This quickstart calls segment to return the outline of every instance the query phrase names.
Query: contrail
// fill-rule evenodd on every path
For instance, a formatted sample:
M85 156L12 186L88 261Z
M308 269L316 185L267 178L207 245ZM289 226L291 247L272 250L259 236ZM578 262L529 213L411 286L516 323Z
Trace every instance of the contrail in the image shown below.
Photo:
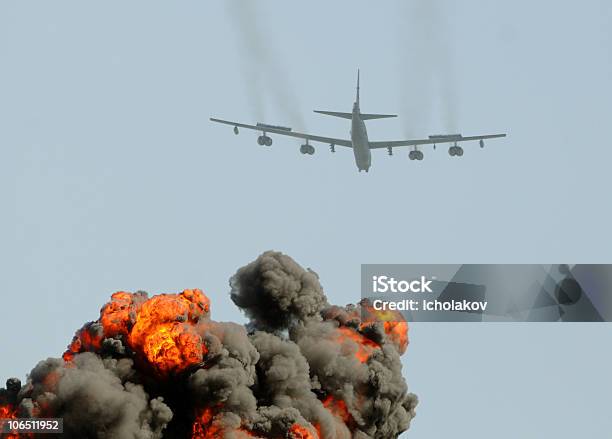
M304 120L299 109L299 101L288 81L288 77L280 61L282 57L276 56L272 48L272 40L265 35L260 28L261 16L259 9L253 0L230 0L226 2L228 15L234 20L239 36L239 44L244 76L255 117L261 122L268 122L265 118L265 97L270 96L273 102L295 127L301 129L305 128Z
M431 0L427 1L416 0L405 3L401 2L401 17L406 17L398 31L401 44L399 57L401 106L406 118L405 133L408 137L422 136L436 109L448 133L457 132L457 116L458 100L456 92L456 81L451 50L451 40L440 0ZM440 105L433 105L436 99Z

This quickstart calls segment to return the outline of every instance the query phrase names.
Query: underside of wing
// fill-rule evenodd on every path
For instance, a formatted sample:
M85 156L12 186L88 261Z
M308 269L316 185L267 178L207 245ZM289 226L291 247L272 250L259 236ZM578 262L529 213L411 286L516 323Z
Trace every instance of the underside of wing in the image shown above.
M477 140L482 140L505 137L507 134L496 134L476 136L471 136L465 137L459 134L454 134L452 135L438 135L430 136L426 139L417 139L394 141L382 141L370 142L370 149L391 148L406 146L410 146L433 145L447 143L456 143Z
M234 131L237 135L239 127L241 128L259 131L266 134L274 134L296 138L317 142L326 143L335 146L343 146L352 148L352 140L321 136L305 133L295 132L290 128L278 126L259 123L256 125L252 125L235 122L213 118L209 119L214 122L232 126L234 127Z

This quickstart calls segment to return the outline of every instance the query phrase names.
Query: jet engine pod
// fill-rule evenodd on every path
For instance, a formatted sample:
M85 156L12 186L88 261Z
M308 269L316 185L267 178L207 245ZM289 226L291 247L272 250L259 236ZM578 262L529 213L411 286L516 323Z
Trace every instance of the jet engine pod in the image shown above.
M312 155L315 153L315 149L312 145L308 144L304 144L300 146L300 152L303 154L307 154Z
M422 151L418 150L414 150L409 152L409 156L410 160L423 160L424 156L424 154Z
M233 130L235 135L238 135L239 133L239 131L238 126L235 126Z
M272 144L272 139L269 137L265 135L261 135L263 136L259 136L257 141L260 146L271 146Z
M449 155L452 156L462 156L464 152L463 148L458 146L451 146L449 149Z

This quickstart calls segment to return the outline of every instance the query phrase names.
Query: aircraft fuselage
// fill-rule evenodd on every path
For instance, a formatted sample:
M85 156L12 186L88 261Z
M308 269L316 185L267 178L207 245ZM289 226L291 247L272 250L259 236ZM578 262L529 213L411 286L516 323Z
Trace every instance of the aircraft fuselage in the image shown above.
M368 171L371 165L371 155L366 127L364 122L361 118L358 104L356 103L352 112L351 133L351 138L355 160L357 167L360 172L363 170Z

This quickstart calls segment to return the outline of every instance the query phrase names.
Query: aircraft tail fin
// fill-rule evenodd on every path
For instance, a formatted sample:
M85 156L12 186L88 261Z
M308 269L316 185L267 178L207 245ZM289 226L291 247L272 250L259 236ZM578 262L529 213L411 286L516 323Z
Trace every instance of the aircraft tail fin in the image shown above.
M357 85L356 90L356 104L359 105L360 101L360 70L358 69Z
M341 112L325 111L318 110L314 110L315 113L323 114L325 115L337 117L347 119L352 119L352 113Z

